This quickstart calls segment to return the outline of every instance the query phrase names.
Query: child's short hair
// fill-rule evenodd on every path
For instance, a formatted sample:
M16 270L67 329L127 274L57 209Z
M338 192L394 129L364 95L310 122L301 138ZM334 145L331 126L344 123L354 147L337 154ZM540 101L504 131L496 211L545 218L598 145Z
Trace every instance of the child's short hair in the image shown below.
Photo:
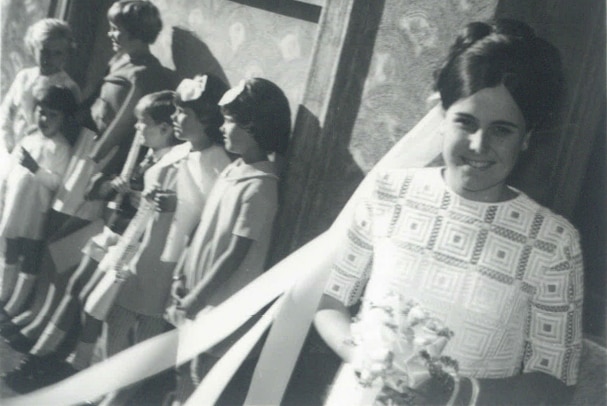
M74 116L78 107L76 98L72 91L66 87L54 85L42 85L38 86L35 86L33 90L33 94L36 106L42 106L63 112L67 116Z
M275 84L267 79L259 78L250 78L240 84L226 93L220 102L222 114L231 116L239 126L247 129L262 149L268 152L275 152L283 154L287 151L291 126L291 117L289 103L283 91Z
M33 24L26 30L25 41L26 46L33 55L36 50L41 48L43 42L52 39L65 39L67 42L70 49L75 47L72 31L68 24L64 21L56 18L45 18Z
M160 32L163 25L158 8L152 2L144 0L121 0L112 4L108 11L107 16L109 21L121 27L134 37L148 44L154 43Z
M78 108L78 104L75 96L71 90L64 86L50 85L36 85L32 91L36 106L40 106L55 110L61 111L64 115L62 129L62 134L68 141L71 145L75 145L80 131L80 126L76 118L76 113Z
M174 97L174 91L165 90L145 95L140 99L135 107L135 114L140 115L145 114L149 115L156 124L166 123L167 124L172 125L172 116L175 111L175 107L173 103Z
M217 143L223 143L223 137L220 128L223 123L223 118L218 103L222 96L227 91L228 87L223 81L216 76L209 74L196 76L192 79L184 79L178 86L175 93L175 98L174 102L176 106L190 108L194 111L199 121L203 122L207 125L206 132L207 136Z

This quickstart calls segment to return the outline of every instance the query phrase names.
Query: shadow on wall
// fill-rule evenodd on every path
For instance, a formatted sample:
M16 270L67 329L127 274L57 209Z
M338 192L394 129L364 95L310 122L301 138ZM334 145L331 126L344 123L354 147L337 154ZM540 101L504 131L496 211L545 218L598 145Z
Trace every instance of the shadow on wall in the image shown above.
M194 32L181 27L172 27L172 35L171 50L178 82L185 78L191 78L198 74L207 73L212 74L223 80L226 84L230 85L229 81L222 67L209 48Z

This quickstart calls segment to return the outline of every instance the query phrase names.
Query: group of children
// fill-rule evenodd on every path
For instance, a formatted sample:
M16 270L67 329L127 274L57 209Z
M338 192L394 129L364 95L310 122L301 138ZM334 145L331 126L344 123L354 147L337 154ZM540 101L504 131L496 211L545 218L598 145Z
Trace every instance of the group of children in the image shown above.
M97 94L93 102L81 104L78 88L63 70L72 41L69 27L60 20L46 19L33 25L28 36L39 67L20 71L2 105L2 145L11 162L2 175L0 233L5 241L0 297L0 332L15 349L28 353L18 368L4 375L5 383L22 393L44 386L89 366L98 337L105 324L107 357L182 323L228 298L263 272L278 202L278 175L272 156L287 151L291 123L289 103L281 89L267 79L251 78L230 89L219 78L208 74L182 80L174 90L149 91L149 87L122 98L119 111L108 119L108 99ZM127 63L136 64L162 27L156 7L148 1L118 1L109 10L110 34L118 60L128 54ZM43 293L33 290L47 243L83 230L98 218L103 218L103 228L98 227L84 246L78 265L68 269L69 279L63 288L59 282ZM192 373L182 374L175 402L184 401L194 389L200 374L200 362L195 362ZM33 292L49 295L38 315L20 316L32 301ZM106 403L118 403L132 394L134 387L109 396ZM116 137L129 119L135 135ZM110 216L104 202L112 202L118 209ZM81 116L91 117L94 124L87 130ZM156 34L135 38L148 27ZM118 70L119 62L113 61L109 75ZM131 45L138 40L145 48ZM86 216L79 215L87 205Z

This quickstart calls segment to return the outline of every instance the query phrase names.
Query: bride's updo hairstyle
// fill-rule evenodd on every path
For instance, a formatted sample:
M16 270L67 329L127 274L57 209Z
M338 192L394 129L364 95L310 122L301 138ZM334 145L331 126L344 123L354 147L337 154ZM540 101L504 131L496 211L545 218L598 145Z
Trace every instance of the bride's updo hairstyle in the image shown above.
M501 19L491 23L474 22L469 24L458 37L453 45L443 66L435 72L435 89L440 93L442 106L446 110L459 99L466 98L483 89L504 84L522 112L526 123L527 131L542 127L557 114L563 91L563 80L562 67L559 52L553 45L535 35L534 31L524 23L514 20Z

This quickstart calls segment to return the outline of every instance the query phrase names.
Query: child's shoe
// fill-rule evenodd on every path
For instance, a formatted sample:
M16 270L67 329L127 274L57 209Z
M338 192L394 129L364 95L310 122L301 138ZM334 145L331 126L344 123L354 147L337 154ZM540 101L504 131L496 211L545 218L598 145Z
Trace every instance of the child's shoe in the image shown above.
M0 335L5 338L12 336L19 332L22 326L20 326L14 323L10 320L7 321L2 323L0 323Z
M14 334L4 339L10 347L19 352L26 353L30 351L35 344L35 341L27 337L18 331Z

